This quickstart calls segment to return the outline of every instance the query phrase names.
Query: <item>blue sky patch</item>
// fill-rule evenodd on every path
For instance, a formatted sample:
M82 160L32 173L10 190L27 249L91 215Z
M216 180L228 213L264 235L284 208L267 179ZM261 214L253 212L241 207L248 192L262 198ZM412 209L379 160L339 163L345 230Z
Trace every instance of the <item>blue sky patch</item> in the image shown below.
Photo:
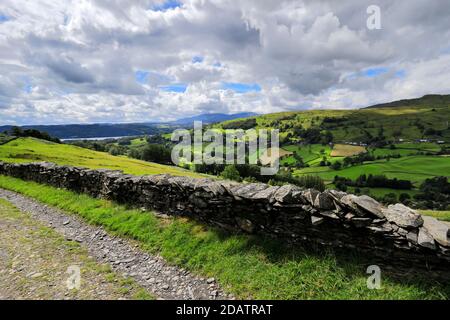
M160 87L162 91L169 92L184 93L186 90L187 89L187 85L185 84L170 84L172 85L162 86Z
M182 6L182 4L180 1L176 0L166 0L165 2L159 5L155 5L152 9L154 11L165 11L177 8Z
M205 59L201 56L194 56L192 59L192 63L202 63L204 60Z
M367 69L363 71L363 75L367 77L375 77L388 72L389 70L388 68L384 67L379 67L377 68L373 68Z
M146 84L148 80L149 72L140 70L138 70L137 72L136 70L135 77L136 81L141 84Z
M238 93L256 92L260 92L261 91L261 87L257 84L234 83L226 82L221 86L225 89L233 90L234 91Z
M396 71L395 76L399 78L405 78L406 76L406 71L402 69L403 70L400 70Z
M6 21L10 20L10 18L2 13L0 13L0 23L6 22Z
M28 93L28 94L32 92L33 87L30 83L26 83L28 84L25 84L24 89L23 87L24 92Z

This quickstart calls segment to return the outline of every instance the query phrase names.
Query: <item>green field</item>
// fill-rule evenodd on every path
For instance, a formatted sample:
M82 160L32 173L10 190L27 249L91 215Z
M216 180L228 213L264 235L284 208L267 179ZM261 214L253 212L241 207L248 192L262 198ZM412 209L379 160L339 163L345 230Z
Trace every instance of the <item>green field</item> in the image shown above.
M316 165L322 161L323 157L327 157L328 160L332 160L330 155L332 150L331 150L330 146L326 145L316 144L311 144L309 145L291 145L283 146L283 150L284 149L291 152L296 152L303 159L304 163L312 166ZM288 165L296 161L293 156L283 158L280 162L281 165Z
M386 160L379 160L361 165L357 165L339 170L333 170L328 167L311 167L294 171L296 175L302 175L307 174L319 176L327 181L332 181L336 175L349 178L354 179L363 174L370 175L368 174L376 175L383 174L390 178L395 178L409 180L416 184L418 184L424 180L436 176L445 176L450 177L450 160L448 157L436 156L412 156L403 158Z
M0 176L0 187L16 191L34 198L42 202L80 216L90 223L103 226L108 230L120 236L136 239L144 249L154 254L159 254L172 264L185 268L205 277L215 277L224 288L239 298L264 299L448 299L450 295L450 286L437 283L425 277L397 278L387 271L383 271L382 286L380 290L369 290L366 284L367 279L366 268L372 263L361 255L347 251L333 251L297 246L289 246L282 242L253 236L226 233L211 227L206 227L196 222L183 218L174 217L162 220L151 214L129 209L104 200L95 199L67 191L8 177Z
M168 174L180 176L192 176L201 177L202 175L176 167L147 162L120 156L113 156L107 153L99 152L71 145L59 144L32 138L20 138L0 146L0 161L11 162L28 162L47 161L63 165L82 166L90 168L104 168L116 170L121 170L129 174L141 175L152 174Z
M440 151L441 146L435 143L398 143L400 144L395 144L395 148L393 149L389 147L381 148L369 148L369 152L376 156L389 156L387 155L396 156L394 155L406 156L417 155L423 153L428 153L435 154Z

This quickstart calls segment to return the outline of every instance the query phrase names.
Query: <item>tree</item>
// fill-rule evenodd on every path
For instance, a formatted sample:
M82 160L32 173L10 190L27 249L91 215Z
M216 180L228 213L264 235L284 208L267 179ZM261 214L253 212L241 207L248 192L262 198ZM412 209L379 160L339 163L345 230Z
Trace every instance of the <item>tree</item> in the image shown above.
M161 145L155 144L149 144L143 149L142 154L142 160L166 164L171 162L171 150Z
M386 194L383 199L383 202L390 204L395 204L397 201L397 197L395 193L388 193L390 194Z
M235 165L227 165L221 174L221 176L225 179L237 181L241 181L241 177Z
M12 136L21 137L23 134L23 132L20 127L14 126L13 128L12 126L11 132Z
M339 161L337 161L335 162L331 165L331 168L334 170L340 170L342 166L342 163Z
M401 193L399 197L399 201L403 203L404 203L411 199L411 196L409 194L405 193Z

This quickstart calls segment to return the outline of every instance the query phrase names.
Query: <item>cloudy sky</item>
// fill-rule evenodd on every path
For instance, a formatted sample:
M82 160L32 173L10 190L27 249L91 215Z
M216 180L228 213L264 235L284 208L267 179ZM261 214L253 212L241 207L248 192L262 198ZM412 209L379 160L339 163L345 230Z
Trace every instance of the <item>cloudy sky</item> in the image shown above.
M402 98L411 98L430 93L450 93L450 7L445 0L410 0L406 1L364 0L329 1L321 0L122 0L0 0L0 124L41 124L115 122L139 122L174 119L202 113L251 111L261 113L289 110L328 108L355 108ZM368 8L373 3L381 8L381 29L367 29Z

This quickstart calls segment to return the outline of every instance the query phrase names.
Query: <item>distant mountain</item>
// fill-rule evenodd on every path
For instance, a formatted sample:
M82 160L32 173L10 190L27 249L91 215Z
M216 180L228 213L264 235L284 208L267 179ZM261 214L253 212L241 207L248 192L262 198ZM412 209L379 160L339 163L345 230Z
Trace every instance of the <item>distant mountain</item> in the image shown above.
M129 136L148 135L171 131L169 127L164 127L157 124L132 124L79 124L57 125L33 125L21 126L22 129L34 129L46 132L52 136L62 139L78 139L98 137L99 138L110 137ZM0 126L0 132L10 130L13 126Z
M188 118L185 118L170 122L162 123L135 123L113 124L78 124L56 125L31 125L21 126L22 129L34 129L46 132L52 136L62 139L73 139L96 138L131 136L150 135L154 134L171 132L175 128L192 126L194 121L201 121L205 124L210 124L235 119L248 117L258 115L255 113L247 112L228 115L229 114L204 114ZM0 126L0 132L11 130L12 126L7 125L5 126Z
M247 112L242 112L244 113L229 114L215 113L207 114L203 114L196 116L185 118L179 119L173 122L174 124L183 125L191 124L195 121L201 121L206 124L209 124L221 122L229 120L232 120L240 118L245 118L259 115L257 113Z

